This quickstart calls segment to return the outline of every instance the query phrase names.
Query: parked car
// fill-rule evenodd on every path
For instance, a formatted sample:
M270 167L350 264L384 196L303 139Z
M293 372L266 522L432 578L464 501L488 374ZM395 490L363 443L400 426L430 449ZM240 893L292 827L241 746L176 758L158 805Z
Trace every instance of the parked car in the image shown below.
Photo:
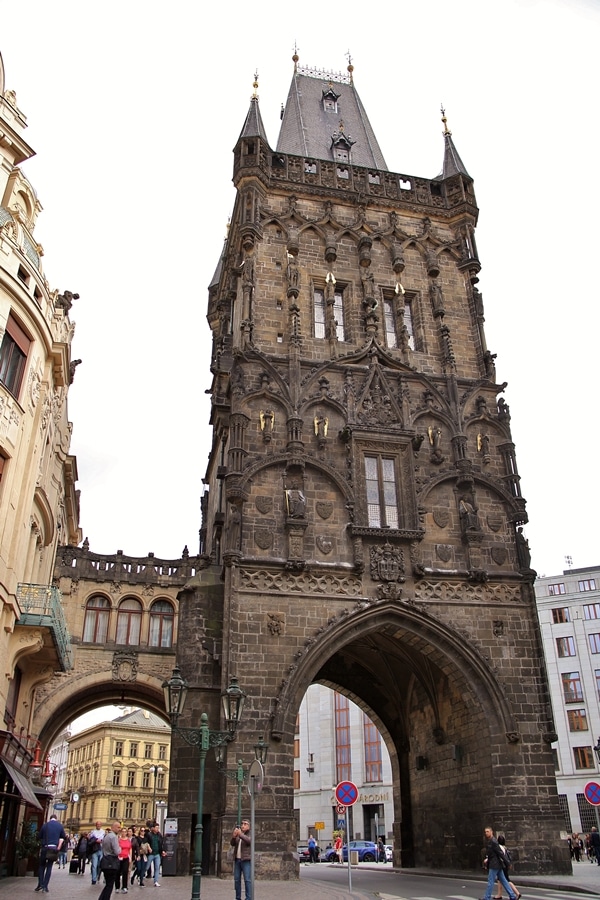
M343 847L343 857L345 862L347 862L348 856L348 845L351 853L353 851L358 851L358 858L359 862L374 862L377 858L377 846L374 842L361 840L352 841ZM326 861L334 863L337 859L337 855L334 849L329 849L326 854Z
M310 862L310 854L309 849L307 845L298 845L297 848L298 857L300 862ZM320 860L320 849L317 844L317 862L321 861Z
M386 862L392 862L393 860L393 849L391 845L384 845L385 847L385 858Z

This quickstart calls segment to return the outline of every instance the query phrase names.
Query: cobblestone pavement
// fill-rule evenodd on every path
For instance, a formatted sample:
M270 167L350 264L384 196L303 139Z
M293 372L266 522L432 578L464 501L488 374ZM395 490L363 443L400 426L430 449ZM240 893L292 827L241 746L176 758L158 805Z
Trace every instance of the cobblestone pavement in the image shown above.
M337 883L320 883L312 878L303 877L303 869L310 868L301 864L299 881L256 881L256 900L307 900L307 895L313 900L362 900L385 895L356 890L349 894L347 881L344 877ZM578 864L573 863L573 876L514 876L515 882L523 893L527 886L595 895L600 895L600 867L585 861ZM69 875L68 869L54 869L48 891L60 900L97 900L101 890L98 885L92 886L88 872L83 876ZM149 880L142 890L137 884L129 888L128 900L141 900L149 894L155 900L162 896L163 900L191 900L192 876L161 877L161 887L155 888ZM29 874L25 877L0 879L0 900L33 900L38 879ZM203 876L202 881L202 900L234 900L233 881L231 877L222 879ZM463 873L438 870L410 869L405 874L434 877L441 876L480 881L483 892L484 880L481 872ZM389 865L377 867L378 872L386 871L390 876L390 892L384 896L402 897L402 871ZM113 892L111 900L123 895ZM360 865L361 870L370 866Z

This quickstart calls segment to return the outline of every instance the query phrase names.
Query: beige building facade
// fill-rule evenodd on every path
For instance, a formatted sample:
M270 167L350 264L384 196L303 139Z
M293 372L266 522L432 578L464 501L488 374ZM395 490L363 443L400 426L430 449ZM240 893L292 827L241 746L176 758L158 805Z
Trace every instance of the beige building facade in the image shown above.
M77 296L68 290L58 291L47 282L42 265L43 250L35 236L36 221L42 208L35 190L20 167L35 153L25 139L26 120L13 91L6 90L3 64L0 60L0 641L0 707L3 712L0 735L0 835L9 835L7 846L0 836L0 874L10 873L12 846L24 815L38 819L47 797L44 788L46 766L32 724L36 689L57 671L68 672L73 662L59 590L52 586L54 560L58 545L80 542L76 460L70 453L71 428L67 410L67 396L77 363L70 355L74 329L70 309Z

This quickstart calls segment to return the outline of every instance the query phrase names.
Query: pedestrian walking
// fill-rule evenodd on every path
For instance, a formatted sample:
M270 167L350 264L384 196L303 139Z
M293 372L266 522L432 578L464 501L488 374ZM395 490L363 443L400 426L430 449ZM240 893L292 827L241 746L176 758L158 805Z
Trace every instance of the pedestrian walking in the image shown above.
M488 871L488 877L487 886L483 900L492 900L492 895L496 881L498 879L507 892L510 900L518 900L517 894L510 885L504 873L504 866L505 856L498 842L494 836L493 830L489 825L484 831L486 843L485 852L484 866Z
M62 824L58 822L56 814L52 814L49 820L42 827L39 834L41 848L38 872L38 884L34 891L49 893L49 886L53 865L57 860L62 846L66 844L66 835Z
M234 849L234 878L235 900L242 900L241 891L241 883L243 877L245 892L245 900L252 900L251 873L251 843L250 822L245 818L240 825L234 828L230 842Z

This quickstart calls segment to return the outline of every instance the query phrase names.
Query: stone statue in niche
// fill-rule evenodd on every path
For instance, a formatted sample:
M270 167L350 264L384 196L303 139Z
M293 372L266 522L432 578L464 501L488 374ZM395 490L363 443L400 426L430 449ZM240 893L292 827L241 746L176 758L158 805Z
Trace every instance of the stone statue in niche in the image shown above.
M474 505L472 496L466 495L459 500L459 511L461 527L464 534L481 531L477 511Z
M428 431L429 441L432 448L430 456L430 461L437 465L441 464L445 458L441 451L441 443L442 433L441 428L437 427L429 426Z
M304 518L306 510L306 498L302 491L297 486L285 490L286 500L286 505L287 513L290 518Z
M518 527L516 531L516 538L517 552L520 566L527 569L531 569L531 556L528 541L524 536L522 527Z
M488 435L484 433L479 433L477 436L477 448L479 453L483 456L483 460L484 464L489 464L491 459L490 454L490 439Z

